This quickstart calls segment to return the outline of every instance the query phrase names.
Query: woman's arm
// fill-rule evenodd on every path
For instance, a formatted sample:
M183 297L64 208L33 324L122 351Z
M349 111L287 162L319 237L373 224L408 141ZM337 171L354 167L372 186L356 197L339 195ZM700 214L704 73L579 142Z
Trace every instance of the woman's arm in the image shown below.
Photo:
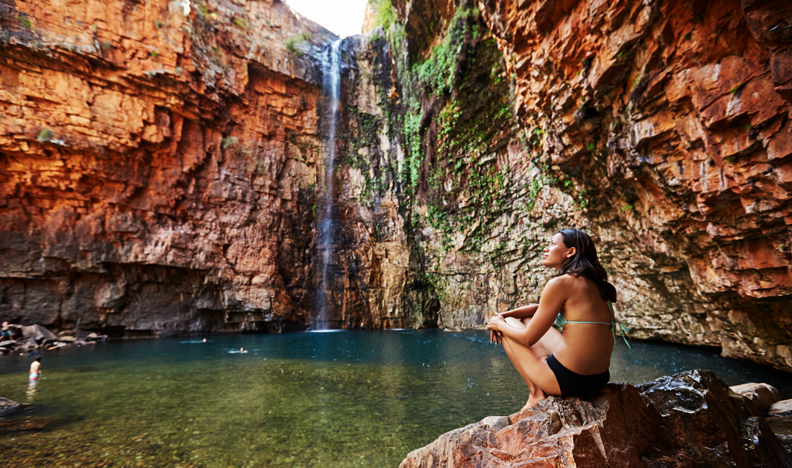
M530 305L511 310L501 313L496 314L505 319L505 318L510 317L520 319L527 317L532 317L535 313L538 307L538 304L530 304ZM496 330L491 330L490 338L490 342L493 343L500 344L500 335Z
M562 285L563 277L550 280L544 288L539 304L532 315L533 319L529 323L527 327L517 328L508 325L502 315L495 315L488 324L487 328L497 331L509 338L530 347L538 341L551 327L567 298L567 289Z
M532 304L507 311L500 314L503 318L510 317L517 318L519 319L527 317L532 317L535 313L539 306L538 304Z

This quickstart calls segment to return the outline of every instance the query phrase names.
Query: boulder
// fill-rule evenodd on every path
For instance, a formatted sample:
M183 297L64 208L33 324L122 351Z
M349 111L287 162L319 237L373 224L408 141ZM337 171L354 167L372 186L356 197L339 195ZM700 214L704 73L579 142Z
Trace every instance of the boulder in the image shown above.
M42 326L37 324L26 326L22 326L22 334L25 339L32 339L38 342L44 340L49 340L53 341L57 340L57 336Z
M770 407L767 413L767 417L792 417L792 399L791 399L774 402Z
M12 400L6 398L0 397L0 417L7 415L14 412L22 406L20 404Z
M636 386L644 396L658 409L674 438L681 443L681 448L700 464L706 466L762 467L792 467L792 461L760 412L743 398L735 398L726 385L711 371L695 370L656 379Z
M409 454L399 468L464 467L593 467L669 467L730 466L736 468L766 466L791 468L792 464L784 448L754 406L730 393L728 387L710 371L688 371L635 386L623 383L611 384L591 401L574 398L550 397L533 407L510 416L507 421L490 418L445 434L432 443Z
M59 342L70 343L74 343L76 339L76 338L72 336L64 335L65 336L60 336L58 339Z
M741 395L751 401L762 414L766 413L770 407L780 399L780 392L774 387L765 383L746 383L739 385L730 387L730 390Z
M107 335L100 335L94 332L92 332L86 336L85 340L88 341L103 341L107 339Z
M510 424L509 418L505 416L490 416L479 422L449 432L442 435L433 443L410 453L399 467L403 467L464 466L468 447L493 446L497 444L494 434ZM480 462L486 462L494 456L485 450L478 450L472 454L474 459ZM498 466L497 461L493 460L492 466ZM473 466L488 466L479 464Z

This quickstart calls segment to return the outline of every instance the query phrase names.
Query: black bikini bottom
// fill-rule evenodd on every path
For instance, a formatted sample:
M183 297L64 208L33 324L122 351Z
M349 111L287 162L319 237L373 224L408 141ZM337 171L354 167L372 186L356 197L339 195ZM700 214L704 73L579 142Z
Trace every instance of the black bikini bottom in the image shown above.
M600 374L588 375L580 375L566 368L551 354L547 359L547 363L557 379L562 396L573 396L587 399L604 387L609 381L610 375L608 370Z

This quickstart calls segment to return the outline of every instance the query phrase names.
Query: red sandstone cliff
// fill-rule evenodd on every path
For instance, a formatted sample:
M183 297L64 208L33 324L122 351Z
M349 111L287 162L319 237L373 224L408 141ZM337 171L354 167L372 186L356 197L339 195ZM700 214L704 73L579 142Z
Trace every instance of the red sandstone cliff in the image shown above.
M497 39L516 84L516 111L523 126L544 131L531 156L548 162L585 188L590 204L585 215L603 242L611 268L625 293L625 313L639 335L689 343L722 345L725 355L745 357L789 369L792 365L789 298L792 291L789 193L792 170L792 52L792 8L786 2L631 2L483 1L478 3Z
M790 10L784 4L653 2L507 2L383 1L376 2L383 23L369 35L388 37L396 79L384 107L404 117L388 121L401 131L402 158L384 165L400 175L392 190L400 194L407 233L414 243L427 278L439 297L439 325L451 328L479 327L494 313L535 299L548 273L537 261L546 238L562 226L587 226L599 243L601 256L621 294L617 309L638 337L721 347L724 355L750 359L785 369L792 369L789 300L792 285L787 193L790 152ZM497 42L502 62L489 55L490 41Z
M344 327L442 326L452 328L480 327L491 314L535 299L547 275L537 256L549 234L564 226L589 226L621 295L618 312L640 337L723 347L724 354L792 369L789 258L786 174L790 150L789 12L780 4L599 3L379 1L392 15L370 14L370 21L384 21L362 38L345 40L341 114L333 211L340 220L329 287L333 320ZM146 335L199 331L303 327L311 323L317 279L315 215L322 160L320 79L310 55L331 36L278 2L215 1L183 3L117 1L96 10L80 5L0 2L0 103L0 316L14 320Z
M0 316L8 320L123 332L126 336L253 328L270 322L275 328L304 320L308 312L309 263L310 199L319 145L317 103L319 94L314 67L302 51L332 38L326 30L297 16L279 1L121 1L97 2L0 1L0 235Z

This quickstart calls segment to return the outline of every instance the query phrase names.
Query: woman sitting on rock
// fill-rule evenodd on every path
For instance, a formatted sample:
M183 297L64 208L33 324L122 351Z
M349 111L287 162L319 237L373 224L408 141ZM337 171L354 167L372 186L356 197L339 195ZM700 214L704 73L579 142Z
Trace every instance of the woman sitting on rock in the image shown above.
M530 395L526 407L532 406L548 395L575 396L588 398L606 385L609 379L610 359L614 344L616 324L627 330L615 319L611 303L616 301L616 290L607 280L607 274L598 259L593 241L583 230L565 229L555 234L542 256L542 264L559 271L545 286L538 305L532 304L492 316L487 326L491 331L491 341L502 342L507 355L529 387ZM552 327L554 323L563 330L563 334Z

